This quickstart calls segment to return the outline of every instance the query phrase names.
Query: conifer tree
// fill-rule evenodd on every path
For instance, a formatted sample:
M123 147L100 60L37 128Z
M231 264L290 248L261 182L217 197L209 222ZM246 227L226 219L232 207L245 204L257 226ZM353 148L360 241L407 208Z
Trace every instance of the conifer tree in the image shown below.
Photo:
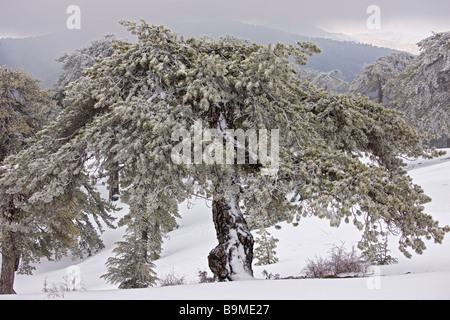
M147 246L152 243L148 241L148 233L146 230L145 222L139 220L135 220L128 224L127 232L123 240L116 243L116 248L112 251L116 256L108 258L106 265L108 269L108 273L101 276L109 282L115 284L119 284L119 289L144 288L155 285L157 280L156 274L153 270L154 266L152 257L149 254L149 250Z
M43 151L35 148L34 143L39 140L40 135L39 130L54 118L58 109L51 99L51 92L41 90L37 80L20 71L1 67L0 75L0 178L5 178L9 181L0 184L0 246L2 257L2 263L0 285L0 294L15 294L13 286L16 271L30 275L33 269L31 263L38 261L42 256L51 259L58 258L70 251L79 257L84 253L90 254L104 247L91 218L98 222L99 230L102 230L98 218L103 218L108 226L113 218L106 213L111 209L109 204L104 203L99 194L91 185L85 174L81 170L77 173L81 178L76 189L68 187L73 183L74 167L58 167L59 158L50 158L34 161L37 153ZM30 176L26 176L31 172L23 172L20 182L14 177L8 180L8 172L14 171L9 160L17 154L32 171L44 163L48 166L48 161L54 161L55 166L46 174L60 177L67 192L51 203L45 196L45 187ZM20 188L19 184L33 186L44 198L39 204L33 205L34 200L26 190ZM75 151L68 156L76 158L79 154ZM58 186L60 192L64 187Z
M123 241L116 242L116 247L113 252L116 256L108 258L107 263L107 273L102 276L109 282L115 284L119 284L119 288L127 289L132 288L143 288L154 285L157 279L156 275L152 268L154 267L153 261L159 259L162 248L162 233L172 231L177 225L174 217L179 217L178 212L178 202L170 198L170 193L158 192L152 188L143 186L139 194L134 195L132 199L128 199L129 193L122 199L130 204L130 214L126 215L119 223L119 225L126 225L127 229Z
M376 265L384 265L395 264L399 260L393 257L389 253L390 251L388 247L388 240L387 233L381 233L382 237L384 234L384 241L368 247L362 254L363 257L367 257L371 264Z
M31 77L20 70L15 70L5 67L0 67L0 108L1 106L0 121L1 128L0 135L0 164L7 156L18 153L28 145L27 140L34 137L39 130L45 123L49 122L51 118L56 112L56 107L50 102L50 92L41 90L38 80Z
M56 108L50 101L50 92L42 91L39 85L39 81L21 71L0 66L0 167L5 158L27 148L30 142L40 128L48 121ZM7 196L1 200L0 229L0 251L2 258L0 285L0 294L9 293L14 293L13 285L15 272L19 270L20 262L22 255L20 248L21 239L17 232L6 227L7 224L14 224L20 214L14 204L15 196Z
M349 85L346 81L341 71L337 69L326 72L321 72L314 70L301 68L298 70L300 79L305 80L318 87L330 92L335 93L346 93L349 89Z
M381 103L389 101L390 97L386 96L384 87L389 80L397 76L411 63L414 58L414 56L408 53L400 52L381 57L372 64L364 67L360 74L354 80L351 84L349 90L353 93L360 93L369 97L374 101Z
M116 40L115 35L106 35L101 39L92 41L88 46L76 50L70 53L65 53L55 60L62 64L62 68L63 72L59 76L52 88L55 93L53 97L61 107L68 107L64 102L65 96L65 87L82 76L83 71L93 66L96 62L97 58L102 58L110 56L114 50L113 46Z
M78 49L71 53L65 53L55 61L61 62L63 71L53 86L53 90L56 92L53 97L61 108L68 107L64 100L66 96L65 90L68 85L80 78L85 70L93 66L98 59L108 57L114 52L114 44L117 38L113 35L106 35L102 38L91 42L88 46ZM108 179L109 191L109 201L118 201L120 193L119 180L119 170L118 163L112 163L109 169Z
M278 262L278 258L276 257L276 253L275 248L277 247L276 243L280 240L274 238L264 227L255 232L260 236L255 239L255 244L259 245L254 250L255 257L258 261L254 264L259 265L265 265L272 264Z
M386 85L386 90L393 98L389 106L404 113L405 121L419 131L432 137L427 139L439 147L450 147L450 32L443 32L441 33L436 33L418 43L420 50L420 55L413 60L398 76L391 79Z
M118 163L121 171L121 182L125 187L123 199L131 208L125 221L130 228L125 240L139 241L137 261L150 267L149 232L161 232L164 225L172 225L178 209L177 204L198 194L212 200L212 214L219 244L208 255L210 270L222 281L252 277L253 239L244 216L272 216L271 210L283 213L290 222L311 215L329 219L332 226L338 226L342 221L351 222L363 232L360 247L376 245L381 235L377 225L382 221L402 235L399 242L400 250L409 256L409 248L420 254L425 248L424 238L432 238L440 244L449 228L441 226L424 212L423 204L430 200L406 173L401 156L434 158L438 153L420 145L421 136L402 120L399 112L388 109L365 98L331 94L301 81L292 63L304 66L308 56L318 52L318 48L310 43L263 45L230 39L185 39L161 26L150 26L143 20L140 25L134 22L122 22L137 38L137 42L117 41L113 55L101 60L70 86L67 92L68 106L58 119L41 132L39 141L28 154L22 153L8 160L6 171L0 178L1 191L10 194L26 194L33 203L24 209L31 214L41 203L57 205L58 199L78 186L88 159L93 160L97 175L106 172L112 163ZM254 130L262 135L263 130L279 130L279 148L270 154L280 159L275 167L263 157L255 160L251 147L241 143L229 132L233 129ZM124 275L114 276L114 270L122 270L120 254L125 251L120 248L118 260L111 260L108 279L123 284ZM151 283L151 272L138 271L130 283L137 283L144 273L146 285ZM220 151L230 146L232 161L220 161ZM198 138L198 126L210 130L208 137L203 129L199 144L191 145L192 137ZM56 168L67 169L72 183L56 172ZM270 150L277 140L269 140L266 147ZM245 156L245 164L238 163L239 156ZM370 161L361 161L363 155ZM142 229L142 220L148 228Z

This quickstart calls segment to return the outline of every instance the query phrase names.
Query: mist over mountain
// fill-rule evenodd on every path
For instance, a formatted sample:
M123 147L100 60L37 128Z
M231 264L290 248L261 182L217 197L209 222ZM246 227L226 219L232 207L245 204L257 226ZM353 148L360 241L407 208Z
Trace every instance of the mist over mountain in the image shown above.
M87 45L92 40L86 32L72 33L67 33L59 33L43 36L12 39L13 38L0 39L0 66L5 66L15 68L20 68L34 77L41 80L41 87L48 88L52 86L61 72L61 67L59 63L54 60L66 52L70 52L78 48Z
M174 30L188 36L196 36L205 35L217 38L222 35L229 34L248 39L255 42L263 44L280 42L285 43L294 43L298 41L309 41L317 44L323 52L308 59L308 63L306 67L320 71L327 72L336 69L341 70L346 80L350 82L359 74L364 65L373 63L380 57L397 51L387 48L378 47L368 44L363 44L355 42L335 40L339 35L329 33L321 29L305 25L303 34L295 34L267 27L247 24L236 22L226 22L220 23L201 21L203 22L193 22L176 25Z
M209 36L215 38L228 34L248 39L255 42L264 44L280 42L285 43L294 43L298 41L310 41L315 43L321 48L322 53L309 58L307 67L315 70L326 72L336 69L341 70L346 80L350 82L358 75L364 65L372 63L380 57L395 52L391 49L353 42L333 40L334 35L318 28L304 25L302 34L295 34L267 27L242 23L234 21L217 21L194 20L172 23L166 26L173 31L188 37ZM44 36L15 39L0 39L0 65L5 65L14 68L21 68L32 76L41 80L41 87L46 88L51 87L61 72L61 67L55 60L63 54L87 45L93 40L101 38L104 34L99 31L95 32L90 32L82 30L60 32ZM120 38L130 38L131 36L125 29L118 26L111 28L111 33L115 34Z

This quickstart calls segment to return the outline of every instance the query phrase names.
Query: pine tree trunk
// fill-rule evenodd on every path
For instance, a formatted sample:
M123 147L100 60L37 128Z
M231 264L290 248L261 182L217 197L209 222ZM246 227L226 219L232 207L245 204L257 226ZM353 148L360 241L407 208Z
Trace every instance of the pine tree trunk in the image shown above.
M18 235L14 232L5 230L3 236L1 251L2 263L0 273L0 295L11 294L16 294L13 288L14 287L15 273L18 270L20 261L21 254L18 245ZM8 214L3 216L9 223L13 222L16 211L13 199L10 199L9 204L9 210Z
M15 277L15 273L18 269L20 260L20 253L17 249L16 244L16 236L11 231L9 234L7 243L3 246L2 251L2 261L0 281L0 295L11 294L16 294L13 288L14 284Z
M209 253L208 260L209 266L213 274L217 277L219 281L230 281L252 279L253 275L252 265L254 240L241 211L239 204L239 199L240 188L237 168L233 166L231 176L217 169L217 178L214 190L212 208L213 219L219 244ZM223 133L229 126L232 121L227 120L223 112L220 112L219 117L216 121L216 127ZM228 191L234 190L230 195Z
M213 214L213 219L215 226L219 245L211 251L208 257L209 266L212 272L218 277L219 281L231 280L229 281L249 279L253 277L252 263L253 257L253 245L254 241L239 206L239 197L235 194L232 200L228 203L223 199L213 200L212 210Z
M381 76L378 75L377 80L377 102L381 104L383 101L383 94L382 85Z
M112 166L111 171L109 178L109 200L110 202L119 200L120 191L119 184L119 165L117 162Z

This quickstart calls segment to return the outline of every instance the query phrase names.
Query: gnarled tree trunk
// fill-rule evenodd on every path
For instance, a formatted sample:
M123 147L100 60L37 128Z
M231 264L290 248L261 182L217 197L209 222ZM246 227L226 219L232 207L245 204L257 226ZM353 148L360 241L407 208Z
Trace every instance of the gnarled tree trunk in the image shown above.
M214 223L219 244L209 253L208 260L209 266L214 275L218 277L219 281L230 280L228 281L251 279L253 278L252 262L253 258L253 247L254 241L240 208L239 203L240 186L237 167L232 164L231 172L231 176L224 172L217 170L217 181L214 189L212 209ZM226 131L232 121L227 120L223 112L220 113L216 122L216 126L224 144L224 148L226 148Z
M219 281L231 280L229 281L249 279L253 277L252 263L253 257L253 245L254 241L239 206L239 197L235 194L229 203L223 199L215 199L212 206L213 218L219 243L210 253L208 257L209 266L212 272L218 277Z

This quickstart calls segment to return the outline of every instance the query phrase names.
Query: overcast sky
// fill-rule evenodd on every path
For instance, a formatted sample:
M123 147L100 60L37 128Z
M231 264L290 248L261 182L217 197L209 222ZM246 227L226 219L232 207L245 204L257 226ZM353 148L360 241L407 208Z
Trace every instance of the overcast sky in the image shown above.
M369 16L366 12L368 5L378 5L381 10L381 29L377 32L391 32L395 31L417 35L421 37L428 36L431 31L450 31L450 0L340 0L336 1L314 0L305 1L301 0L189 0L129 0L123 1L99 0L0 0L0 37L11 36L16 37L51 33L66 30L66 21L69 16L66 12L68 6L74 4L81 8L81 26L83 30L99 33L114 32L119 29L117 21L123 19L145 19L150 23L170 25L177 22L197 20L236 20L242 22L269 26L292 32L301 32L301 25L308 24L323 28L329 32L360 33L368 32L366 22Z

